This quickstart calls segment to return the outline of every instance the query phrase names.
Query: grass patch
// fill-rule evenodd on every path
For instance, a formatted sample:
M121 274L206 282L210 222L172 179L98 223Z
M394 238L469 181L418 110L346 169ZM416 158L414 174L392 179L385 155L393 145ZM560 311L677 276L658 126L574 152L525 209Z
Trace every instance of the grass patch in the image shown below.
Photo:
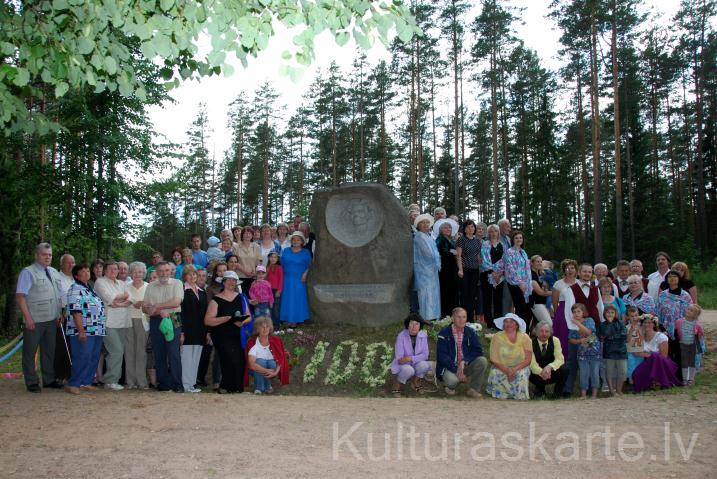
M704 309L717 309L717 287L713 288L699 288L699 300L700 306Z
M691 275L692 279L699 289L699 302L702 307L706 309L717 309L717 259L709 267L704 269L700 268L695 268Z
M0 374L11 372L22 372L22 348L13 355L5 361L0 364ZM9 343L13 338L11 337L0 337L0 347L1 347ZM0 355L3 356L7 353L0 354Z

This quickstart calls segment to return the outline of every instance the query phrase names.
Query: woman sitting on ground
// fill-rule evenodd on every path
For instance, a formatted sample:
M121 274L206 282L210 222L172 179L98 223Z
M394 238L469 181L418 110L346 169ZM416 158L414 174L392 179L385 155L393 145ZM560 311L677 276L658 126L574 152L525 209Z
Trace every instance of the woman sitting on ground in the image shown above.
M632 377L635 392L639 392L650 389L657 383L664 388L670 388L679 384L679 380L676 376L678 365L668 357L668 339L667 335L659 331L659 319L654 318L644 321L644 352L640 353L633 353L637 356L646 358L640 365L635 368Z
M532 358L532 344L529 336L525 333L526 325L523 319L513 313L509 313L504 317L495 319L495 326L502 330L491 339L490 360L493 365L489 375L486 391L495 398L504 399L529 399L529 386L530 366Z
M430 371L431 367L428 361L429 354L427 333L422 330L425 322L419 314L411 313L404 321L404 330L397 335L395 346L395 357L391 365L391 371L395 376L391 393L396 397L401 397L401 385L405 385L410 379L412 388L420 393L425 392L435 392L435 388L433 388L424 380L426 373Z
M255 318L254 327L254 335L248 340L246 348L247 354L246 361L248 367L244 379L244 385L249 386L249 375L254 378L254 394L273 394L273 389L271 380L278 377L282 385L289 385L289 374L288 355L281 339L273 333L274 329L270 318L265 316Z

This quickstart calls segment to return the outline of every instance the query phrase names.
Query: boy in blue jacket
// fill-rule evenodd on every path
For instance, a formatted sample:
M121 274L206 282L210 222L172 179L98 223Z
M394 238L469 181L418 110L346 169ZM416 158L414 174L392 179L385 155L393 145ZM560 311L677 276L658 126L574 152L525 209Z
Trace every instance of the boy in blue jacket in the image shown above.
M484 374L487 367L487 360L484 356L479 338L472 328L466 327L467 319L467 313L465 309L458 307L452 310L452 324L442 329L438 334L437 347L437 374L444 384L446 394L455 396L455 390L460 382L466 382L469 386L466 395L472 398L480 398L484 379ZM460 342L460 348L455 347Z

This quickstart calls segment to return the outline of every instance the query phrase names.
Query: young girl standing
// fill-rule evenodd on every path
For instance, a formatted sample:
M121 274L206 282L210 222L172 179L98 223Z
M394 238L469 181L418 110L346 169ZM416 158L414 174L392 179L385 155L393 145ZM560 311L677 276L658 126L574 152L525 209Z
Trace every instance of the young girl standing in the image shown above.
M603 314L604 321L600 324L600 335L603 340L603 355L606 365L606 377L609 388L612 395L621 395L623 386L627 373L627 330L625 324L619 316L619 311L612 303L605 306Z
M632 374L635 368L643 362L644 358L636 354L644 352L644 332L640 323L641 318L637 307L631 306L627 308L626 316L627 318L627 326L628 330L626 339L627 345L626 349L627 353L627 377L632 385Z
M276 251L271 251L268 256L267 273L266 279L270 283L275 299L271 311L271 318L275 331L279 331L280 325L279 315L280 313L280 299L283 287L283 279L284 281L283 269L279 261L279 253Z
M588 312L586 306L581 303L575 303L571 309L573 322L578 326L577 330L570 330L569 336L569 340L571 344L579 345L578 354L578 361L580 378L581 398L586 398L588 389L592 389L592 397L597 398L600 381L599 374L601 359L601 352L600 343L596 334L596 326L594 320L588 316Z
M683 381L684 385L693 385L696 373L695 362L697 351L697 346L704 335L704 331L698 319L702 311L701 307L696 304L691 304L687 307L686 316L678 320L675 325L675 331L680 343L681 362Z

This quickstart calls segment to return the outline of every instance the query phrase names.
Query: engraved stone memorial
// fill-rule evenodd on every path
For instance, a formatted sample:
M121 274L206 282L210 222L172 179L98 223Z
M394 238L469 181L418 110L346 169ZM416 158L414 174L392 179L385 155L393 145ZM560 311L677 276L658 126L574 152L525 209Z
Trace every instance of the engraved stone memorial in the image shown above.
M364 326L379 326L389 323L399 323L409 311L409 294L412 277L413 259L411 230L404 209L396 197L383 185L368 183L349 183L339 187L316 191L311 204L310 215L313 229L316 235L316 249L308 280L309 299L312 319L318 322Z

